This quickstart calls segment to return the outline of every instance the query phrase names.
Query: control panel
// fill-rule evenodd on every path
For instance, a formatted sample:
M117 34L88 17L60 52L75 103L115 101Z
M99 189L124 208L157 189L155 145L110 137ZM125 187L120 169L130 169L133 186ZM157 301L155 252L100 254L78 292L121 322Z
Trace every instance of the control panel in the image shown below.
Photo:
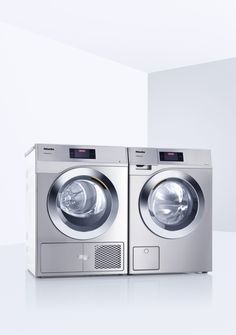
M45 144L35 144L36 155L37 159L43 161L67 161L93 163L123 164L128 165L127 149L124 147L97 146L64 145Z
M210 150L198 149L181 149L143 148L128 148L129 165L135 165L135 170L151 170L152 166L163 165L178 165L182 166L184 165L207 166L211 166L211 154Z

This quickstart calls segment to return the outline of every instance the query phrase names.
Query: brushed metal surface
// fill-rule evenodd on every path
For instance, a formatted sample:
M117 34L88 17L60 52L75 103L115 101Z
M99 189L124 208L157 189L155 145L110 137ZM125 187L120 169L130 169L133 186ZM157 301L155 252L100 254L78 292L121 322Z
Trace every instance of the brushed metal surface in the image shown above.
M127 152L126 148L114 148L112 147L104 148L104 160L102 157L102 147L100 147L98 160L95 162L85 161L65 159L61 156L62 160L55 161L51 158L47 160L39 160L39 147L44 145L35 145L34 149L29 153L26 160L35 162L32 173L34 177L29 180L31 190L34 194L35 200L33 204L27 201L27 206L32 205L34 216L30 216L30 233L28 236L27 245L35 247L29 249L29 258L33 264L29 265L29 269L36 277L66 276L89 275L98 275L127 274L127 261L128 255L127 250L128 228L128 169ZM81 238L68 236L53 224L48 211L48 195L54 182L65 173L69 174L80 168L96 171L97 175L104 176L105 181L109 180L116 191L119 205L116 213L116 207L115 200L112 204L111 209L113 212L109 225L104 222L106 229L98 236L91 236L85 240ZM51 263L48 264L46 257L53 258L53 256L48 256L45 250L41 254L41 244L63 244L59 254L63 254L63 249L66 256L75 249L69 245L75 243L79 246L83 245L85 241L91 243L99 244L100 243L107 243L122 244L122 269L108 269L104 271L92 268L88 263L82 272L76 270L75 259L72 259L71 267L69 261L66 273L62 269L58 272L41 272L41 264L46 264L45 266L48 271ZM58 146L59 150L68 150L68 148L74 146ZM49 248L51 253L56 257L55 249ZM94 247L89 253L91 258ZM60 256L57 261L60 263ZM86 256L82 253L81 257ZM110 160L108 158L111 152ZM36 185L33 185L33 179ZM57 265L58 269L61 266ZM62 264L64 255L62 258Z
M141 270L158 270L160 265L159 257L159 247L150 247L144 246L142 247L134 247L133 250L133 269L134 271Z
M83 163L91 165L96 164L102 164L107 163L115 165L127 164L127 150L123 147L102 146L80 145L82 144L74 145L68 145L46 144L35 144L36 156L37 161L68 162L74 162ZM71 149L94 149L96 153L96 159L70 158L69 151Z
M123 243L87 243L74 242L70 243L42 243L40 257L41 258L40 269L41 273L48 276L53 275L66 275L72 273L79 275L86 273L97 272L104 274L111 271L115 272L124 270L124 247ZM101 248L101 247L105 248L118 247L120 248L120 253L115 260L110 257L108 252L105 258L98 260L103 262L103 267L96 269L96 248Z
M145 170L137 170L136 165L137 161L134 157L135 148L128 149L129 157L129 261L129 274L158 273L175 273L198 272L207 272L212 270L212 173L210 151L206 150L174 149L174 150L182 152L187 161L181 162L158 162L158 148L155 154L153 148L150 149L148 164L153 161L151 169ZM147 207L141 211L147 213L142 217L140 207L140 195L142 190L146 184L154 187L155 183L162 180L162 176L166 178L176 175L176 173L191 182L197 193L199 198L199 210L194 223L191 227L190 231L179 232L179 236L171 236L171 232L165 232L148 228L151 222ZM133 270L134 258L134 248L147 246L152 247L158 247L160 251L160 266L158 270ZM137 163L146 165L146 160L140 161L140 156ZM173 151L173 149L165 149L168 151ZM152 184L152 177L155 182ZM150 155L153 157L151 160Z
M82 254L82 245L78 243L42 243L41 246L41 255L40 253L41 260L40 269L42 273L60 273L75 272L79 272L83 271L83 260L81 256Z

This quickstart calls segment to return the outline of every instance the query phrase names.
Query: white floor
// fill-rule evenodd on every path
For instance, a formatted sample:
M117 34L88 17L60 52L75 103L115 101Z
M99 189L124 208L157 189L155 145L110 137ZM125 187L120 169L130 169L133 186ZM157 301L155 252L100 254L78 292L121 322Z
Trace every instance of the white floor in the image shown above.
M36 279L25 270L25 251L23 245L5 246L0 246L0 262L1 266L0 289L0 334L7 334L112 334L128 333L133 334L199 334L236 334L236 233L224 233L216 232L214 236L214 270L212 274L167 275L145 276L125 276L47 279Z

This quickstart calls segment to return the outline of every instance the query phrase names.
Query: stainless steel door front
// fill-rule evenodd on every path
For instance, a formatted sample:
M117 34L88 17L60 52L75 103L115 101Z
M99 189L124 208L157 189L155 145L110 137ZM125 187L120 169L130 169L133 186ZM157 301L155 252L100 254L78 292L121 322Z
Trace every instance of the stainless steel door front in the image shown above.
M139 201L140 211L143 221L152 232L160 236L167 238L175 238L182 237L192 232L196 227L204 207L204 199L203 194L199 185L191 176L179 171L169 170L165 170L154 175L144 186L141 192Z
M61 232L70 237L77 239L88 239L96 237L107 231L114 221L118 210L118 198L116 190L110 180L103 174L91 168L75 168L65 172L56 179L49 192L48 197L48 209L49 215L53 223Z

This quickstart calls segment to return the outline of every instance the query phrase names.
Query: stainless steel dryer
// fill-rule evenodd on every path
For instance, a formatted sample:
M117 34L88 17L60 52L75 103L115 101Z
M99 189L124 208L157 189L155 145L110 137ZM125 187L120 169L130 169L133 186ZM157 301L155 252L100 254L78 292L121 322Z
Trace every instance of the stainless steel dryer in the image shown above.
M128 175L128 161L126 148L118 147L102 147L37 144L26 154L27 170L27 238L28 269L37 277L84 275L99 275L123 274L127 273L127 253L128 213L127 209Z
M204 150L137 148L128 148L129 162L129 274L161 273L207 272L212 270L212 172L210 151Z

